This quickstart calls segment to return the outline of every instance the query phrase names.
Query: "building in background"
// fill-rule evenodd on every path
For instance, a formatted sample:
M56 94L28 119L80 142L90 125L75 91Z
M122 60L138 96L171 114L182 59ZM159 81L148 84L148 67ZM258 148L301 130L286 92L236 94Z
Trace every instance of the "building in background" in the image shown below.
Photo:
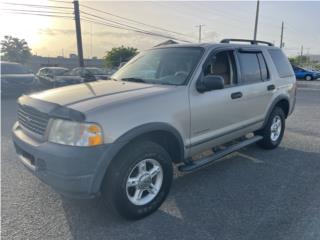
M320 63L320 55L316 55L310 54L312 55L308 55L308 56L310 60L310 61Z
M37 55L32 56L27 66L31 68L33 72L37 72L40 68L45 67L64 67L70 69L77 67L78 67L78 58L76 54L70 54L68 59L61 56L55 57L49 57L35 56ZM84 62L85 66L96 67L103 67L103 61L102 59L98 59L95 57L91 59L84 59Z

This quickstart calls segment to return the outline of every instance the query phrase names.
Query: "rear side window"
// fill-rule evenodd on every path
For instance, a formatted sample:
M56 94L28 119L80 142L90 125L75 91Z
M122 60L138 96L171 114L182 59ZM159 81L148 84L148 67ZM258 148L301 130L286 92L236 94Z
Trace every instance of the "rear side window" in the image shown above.
M282 52L280 49L270 49L268 51L276 67L278 73L281 78L288 77L293 75L292 68L287 58Z
M262 54L263 53L259 53L257 54L258 58L261 72L261 80L264 81L265 81L269 79L269 75L266 63L264 58Z
M260 67L257 54L255 53L241 53L243 52L239 53L239 58L242 75L242 82L245 84L249 84L254 83L261 82L261 78Z

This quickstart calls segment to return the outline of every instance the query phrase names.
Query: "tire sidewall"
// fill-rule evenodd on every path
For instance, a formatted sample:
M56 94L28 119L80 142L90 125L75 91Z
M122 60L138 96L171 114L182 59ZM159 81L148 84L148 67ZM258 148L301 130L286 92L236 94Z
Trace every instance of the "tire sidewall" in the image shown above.
M115 164L114 168L115 168L107 179L106 185L108 186L106 190L110 195L112 204L118 213L128 219L139 219L150 214L158 209L168 194L171 186L173 174L172 162L168 153L159 145L152 142L141 142L138 144L134 144L125 150L119 157L115 159L119 164ZM147 204L139 206L132 203L127 196L126 185L127 179L133 168L142 160L146 159L151 158L157 160L161 166L163 171L163 181L160 190L155 198Z
M268 123L266 127L267 131L266 130L267 135L263 137L267 137L271 145L275 147L279 145L280 144L284 134L285 126L285 117L284 113L282 109L278 107L276 107L271 114L269 118ZM279 116L281 120L281 131L279 137L274 142L271 138L271 127L273 120L276 116Z

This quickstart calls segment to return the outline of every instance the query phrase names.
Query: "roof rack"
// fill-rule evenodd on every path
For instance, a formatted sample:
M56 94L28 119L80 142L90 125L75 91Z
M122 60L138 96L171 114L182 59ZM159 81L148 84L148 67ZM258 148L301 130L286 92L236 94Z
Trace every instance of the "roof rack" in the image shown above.
M258 45L259 43L268 45L269 46L273 46L275 45L269 42L256 40L242 39L224 39L220 41L220 43L224 43L237 42L248 42L252 44L253 45Z

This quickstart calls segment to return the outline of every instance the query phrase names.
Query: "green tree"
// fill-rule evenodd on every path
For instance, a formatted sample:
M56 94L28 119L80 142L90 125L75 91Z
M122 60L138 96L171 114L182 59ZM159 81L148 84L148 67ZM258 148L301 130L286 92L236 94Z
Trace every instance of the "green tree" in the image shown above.
M14 62L25 63L28 61L31 56L31 50L28 46L27 42L23 39L16 38L11 36L5 36L3 41L2 39L1 44L1 53L3 60L12 61Z
M104 62L107 67L118 67L122 62L126 62L128 61L138 53L138 51L136 48L130 47L126 47L122 46L120 47L116 47L107 52L106 56L104 58Z
M293 57L289 58L290 63L295 66L299 66L302 67L311 62L310 61L310 60L308 56L295 56L297 57Z

